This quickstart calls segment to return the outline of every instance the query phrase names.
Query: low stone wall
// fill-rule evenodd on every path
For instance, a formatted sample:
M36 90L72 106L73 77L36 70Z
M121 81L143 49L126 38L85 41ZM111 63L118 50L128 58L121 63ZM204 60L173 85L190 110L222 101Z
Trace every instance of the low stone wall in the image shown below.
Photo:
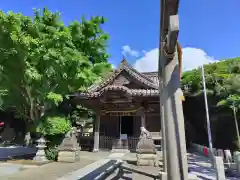
M230 171L233 170L237 172L237 177L240 177L240 152L238 151L233 152L233 155L230 150L217 149L213 148L213 153L215 157L215 163L217 170L221 171L223 170L220 170L223 165L220 165L223 163L220 161L223 161L225 167L227 167ZM191 146L192 149L196 152L204 156L208 157L210 156L210 152L208 147L197 144L192 143Z
M209 154L210 150L207 146L205 146L193 143L191 143L191 148L198 153L199 153L204 156L209 157L210 153ZM214 148L213 149L213 152L215 155L217 150Z

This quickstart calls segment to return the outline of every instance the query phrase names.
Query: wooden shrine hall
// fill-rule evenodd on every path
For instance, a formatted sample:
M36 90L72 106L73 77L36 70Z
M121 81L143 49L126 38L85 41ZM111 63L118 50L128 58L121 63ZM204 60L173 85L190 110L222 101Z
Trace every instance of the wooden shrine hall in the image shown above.
M99 83L94 84L85 92L78 93L74 94L72 102L83 105L88 108L94 110L96 114L96 118L94 122L94 147L93 151L97 151L100 149L109 149L126 148L130 150L135 150L140 133L140 127L143 126L150 132L153 138L157 142L156 144L160 145L161 135L160 131L161 127L158 82L158 72L151 72L141 73L135 70L124 58L117 69ZM128 144L122 145L121 142L124 142ZM119 141L121 146L119 148Z

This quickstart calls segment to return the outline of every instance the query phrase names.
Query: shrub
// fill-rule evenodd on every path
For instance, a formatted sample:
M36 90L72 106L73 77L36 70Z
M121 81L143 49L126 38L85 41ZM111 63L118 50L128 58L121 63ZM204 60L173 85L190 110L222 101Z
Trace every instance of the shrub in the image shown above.
M48 142L47 143L47 147L45 150L46 153L46 157L50 160L56 161L58 156L58 151L57 147L59 146L63 139L65 135L71 128L71 124L70 120L63 116L59 116L55 115L53 116L47 116L42 118L39 123L37 128L37 132L40 132L45 137Z
M53 135L53 136L57 135L66 134L71 128L71 124L70 120L63 116L51 116L41 119L39 124L37 128L37 131L44 135L44 136L49 135Z

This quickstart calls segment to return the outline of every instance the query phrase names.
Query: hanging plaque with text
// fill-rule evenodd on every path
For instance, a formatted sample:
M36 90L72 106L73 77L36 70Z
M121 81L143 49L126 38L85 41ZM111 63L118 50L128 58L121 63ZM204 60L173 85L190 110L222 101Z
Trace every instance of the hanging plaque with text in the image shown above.
M127 134L121 134L120 137L121 140L126 140L127 138Z

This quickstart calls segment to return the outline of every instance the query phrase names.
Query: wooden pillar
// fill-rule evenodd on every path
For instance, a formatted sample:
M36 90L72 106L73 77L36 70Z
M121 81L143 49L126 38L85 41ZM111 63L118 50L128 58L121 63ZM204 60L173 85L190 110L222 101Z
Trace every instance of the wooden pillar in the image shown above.
M100 125L100 114L98 113L97 112L95 121L94 124L95 122L94 127L95 125L94 132L94 147L93 152L98 152L99 150L99 139Z

